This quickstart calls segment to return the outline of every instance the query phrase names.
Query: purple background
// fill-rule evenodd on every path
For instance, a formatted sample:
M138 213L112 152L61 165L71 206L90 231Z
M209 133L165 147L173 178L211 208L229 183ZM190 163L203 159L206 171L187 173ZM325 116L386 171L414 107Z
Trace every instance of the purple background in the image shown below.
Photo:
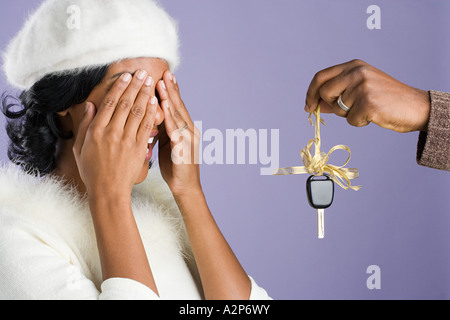
M361 177L353 182L364 187L359 192L337 189L333 206L326 211L326 239L318 240L316 233L316 213L308 206L305 191L306 176L259 176L260 165L202 165L202 182L211 209L219 225L247 272L276 299L450 299L450 236L448 232L450 225L450 174L416 165L417 133L399 134L371 125L364 128L351 128L343 118L325 115L327 126L322 129L323 150L327 151L336 144L347 144L353 152L349 167L359 168ZM299 152L314 135L303 110L306 90L314 74L321 69L356 58L362 59L408 84L426 90L450 91L449 2L444 0L353 1L245 0L212 1L208 0L161 0L162 4L179 23L183 60L177 75L185 102L194 120L203 121L203 129L219 128L225 136L225 129L280 129L280 167L302 165ZM2 50L21 27L28 12L38 6L39 0L9 0L0 3L0 46ZM382 12L382 30L368 30L366 8L373 4L380 5ZM368 290L366 268L371 265L379 265L381 269L381 290ZM3 129L0 134L0 160L6 161L7 138ZM340 164L344 157L343 152L330 160L331 164ZM0 91L7 89L3 74L0 80Z

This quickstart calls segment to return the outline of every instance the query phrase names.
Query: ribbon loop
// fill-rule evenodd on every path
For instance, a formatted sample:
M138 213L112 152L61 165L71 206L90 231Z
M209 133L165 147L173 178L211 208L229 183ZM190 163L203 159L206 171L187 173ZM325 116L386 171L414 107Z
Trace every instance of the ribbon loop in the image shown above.
M333 181L337 183L341 187L346 190L351 189L357 191L362 187L360 186L352 186L350 180L354 179L359 177L359 171L355 168L345 168L351 158L351 152L349 147L344 145L339 145L335 146L327 153L320 151L321 144L320 131L320 124L326 125L324 121L320 116L320 106L318 106L314 112L309 114L308 120L312 126L315 126L315 138L310 140L309 141L306 147L301 150L301 156L304 166L302 167L291 167L275 169L273 175L309 174L316 176L323 176L326 172ZM331 154L337 150L342 150L347 151L349 155L346 161L343 165L339 166L328 164ZM315 153L313 157L312 153L312 146L315 145ZM314 114L316 120L314 125L312 119L312 114Z

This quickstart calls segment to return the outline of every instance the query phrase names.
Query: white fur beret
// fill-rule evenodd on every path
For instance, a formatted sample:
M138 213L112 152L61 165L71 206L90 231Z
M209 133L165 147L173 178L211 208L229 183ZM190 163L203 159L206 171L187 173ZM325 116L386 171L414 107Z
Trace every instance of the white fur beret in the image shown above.
M86 68L109 64L125 59L143 57L151 57L165 59L168 63L173 72L179 64L179 42L176 22L153 0L45 0L37 10L30 15L23 28L10 43L3 55L4 62L3 69L10 84L23 90L30 88L47 74L63 72L81 68Z

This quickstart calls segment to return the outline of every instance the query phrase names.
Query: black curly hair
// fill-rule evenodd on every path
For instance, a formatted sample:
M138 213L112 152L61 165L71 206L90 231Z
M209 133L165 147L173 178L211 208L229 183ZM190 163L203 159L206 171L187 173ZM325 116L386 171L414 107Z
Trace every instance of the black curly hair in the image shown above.
M43 176L52 172L56 167L56 160L55 155L58 139L69 139L74 138L72 134L63 133L57 125L56 113L67 110L71 106L79 104L85 101L95 86L101 83L108 69L108 65L85 69L79 69L69 72L57 74L49 74L37 82L28 90L23 91L17 98L4 92L1 98L3 114L7 117L6 131L10 140L8 148L8 157L14 163L21 166L24 171L28 173Z

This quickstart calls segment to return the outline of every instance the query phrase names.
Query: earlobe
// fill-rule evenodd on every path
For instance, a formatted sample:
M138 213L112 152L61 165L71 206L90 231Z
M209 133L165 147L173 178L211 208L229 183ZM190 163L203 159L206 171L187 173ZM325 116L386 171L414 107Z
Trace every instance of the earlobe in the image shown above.
M66 110L60 112L56 112L57 115L61 117L64 117L68 114L69 110L70 109L66 109Z
M56 118L57 127L61 130L60 132L64 133L63 135L69 138L70 140L70 137L73 137L73 121L71 111L72 111L72 107L69 108L63 111L57 112L55 112ZM66 134L67 132L70 134Z

